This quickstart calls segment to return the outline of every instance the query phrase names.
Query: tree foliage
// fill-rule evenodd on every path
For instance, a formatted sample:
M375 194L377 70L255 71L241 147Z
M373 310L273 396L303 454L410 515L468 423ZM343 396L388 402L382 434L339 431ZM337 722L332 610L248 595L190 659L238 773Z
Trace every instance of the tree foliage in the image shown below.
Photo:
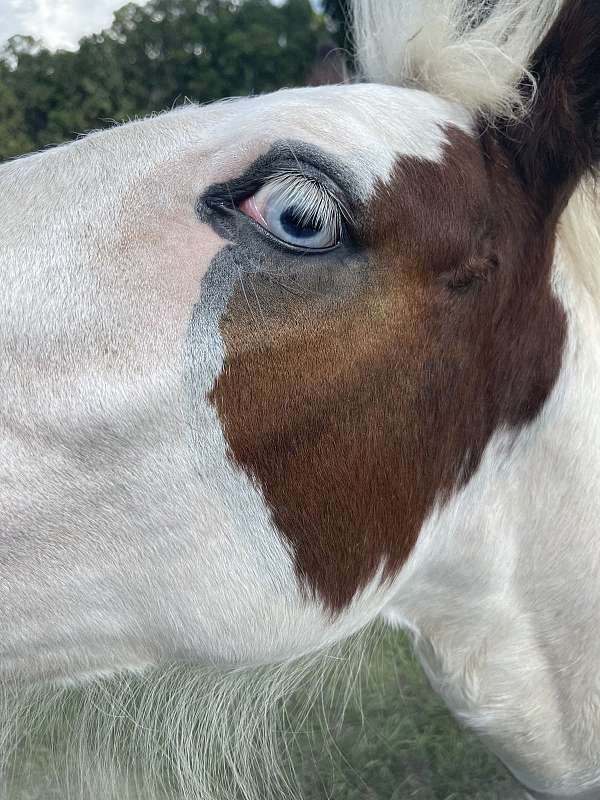
M10 155L28 151L31 147L31 142L25 133L25 129L23 115L10 81L9 71L5 64L0 61L0 160L4 153Z
M115 13L111 28L80 40L78 51L50 51L30 37L14 36L0 53L0 160L29 150L69 139L85 131L168 108L188 98L202 103L219 98L270 91L285 86L301 85L313 63L318 46L326 34L324 18L313 10L308 0L288 0L277 6L266 0L152 0L146 5L127 4Z

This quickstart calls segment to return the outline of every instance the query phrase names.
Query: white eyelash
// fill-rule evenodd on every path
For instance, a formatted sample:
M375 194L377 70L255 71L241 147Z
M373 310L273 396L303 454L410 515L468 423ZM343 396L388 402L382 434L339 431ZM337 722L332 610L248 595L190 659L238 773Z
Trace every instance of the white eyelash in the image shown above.
M298 221L302 224L310 224L321 229L330 227L337 240L342 234L342 220L350 221L350 214L346 206L340 198L335 195L315 178L290 170L274 173L266 184L284 196L289 205L293 206L298 216Z

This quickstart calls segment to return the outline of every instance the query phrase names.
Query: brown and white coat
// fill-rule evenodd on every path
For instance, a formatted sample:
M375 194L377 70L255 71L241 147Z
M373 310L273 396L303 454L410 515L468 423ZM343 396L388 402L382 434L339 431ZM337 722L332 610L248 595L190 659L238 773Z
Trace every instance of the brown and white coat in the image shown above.
M534 0L518 9L505 0L467 20L456 18L461 2L399 3L357 3L363 61L376 83L304 89L174 112L114 129L0 167L2 220L0 320L0 675L32 680L81 677L175 661L251 665L294 658L352 634L379 615L410 630L428 676L457 716L483 736L530 790L568 798L600 791L600 642L599 447L600 310L596 275L598 219L582 188L600 158L600 8L594 0ZM285 170L323 184L344 208L344 221L333 247L291 246L244 212L247 201ZM495 54L507 46L498 73L469 74L473 29ZM390 20L405 32L392 44ZM514 46L528 73L514 70Z

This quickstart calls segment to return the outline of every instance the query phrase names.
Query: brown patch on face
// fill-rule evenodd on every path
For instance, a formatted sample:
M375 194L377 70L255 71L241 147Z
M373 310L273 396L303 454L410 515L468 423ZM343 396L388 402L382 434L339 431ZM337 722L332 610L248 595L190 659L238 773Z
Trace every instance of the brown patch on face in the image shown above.
M299 577L335 611L344 607L384 563L387 576L396 573L406 559L432 506L471 477L492 434L502 426L521 426L535 418L558 376L565 328L563 313L551 295L549 280L554 236L514 176L503 152L491 137L478 140L452 128L443 164L400 158L389 182L378 187L365 213L361 238L366 255L338 265L312 259L298 264L298 275L287 274L288 283L303 290L290 295L262 274L250 279L243 292L239 286L221 325L227 360L210 396L221 418L233 459L259 482L276 525L292 546ZM332 287L320 291L319 275L326 268L337 270ZM309 292L304 287L312 264L315 272Z

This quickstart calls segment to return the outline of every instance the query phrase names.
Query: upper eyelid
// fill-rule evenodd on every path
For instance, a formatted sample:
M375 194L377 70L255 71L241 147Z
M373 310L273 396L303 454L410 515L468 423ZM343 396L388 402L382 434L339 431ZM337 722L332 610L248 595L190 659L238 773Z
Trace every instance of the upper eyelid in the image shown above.
M316 178L331 191L335 198L343 205L346 219L351 226L354 234L360 232L360 219L364 205L362 194L358 189L356 177L345 164L339 162L337 158L306 142L291 140L280 140L274 142L266 153L260 155L240 173L224 182L212 184L198 200L198 204L202 203L217 206L234 206L238 202L249 197L261 188L269 177L281 171L291 171L300 172L307 177Z

